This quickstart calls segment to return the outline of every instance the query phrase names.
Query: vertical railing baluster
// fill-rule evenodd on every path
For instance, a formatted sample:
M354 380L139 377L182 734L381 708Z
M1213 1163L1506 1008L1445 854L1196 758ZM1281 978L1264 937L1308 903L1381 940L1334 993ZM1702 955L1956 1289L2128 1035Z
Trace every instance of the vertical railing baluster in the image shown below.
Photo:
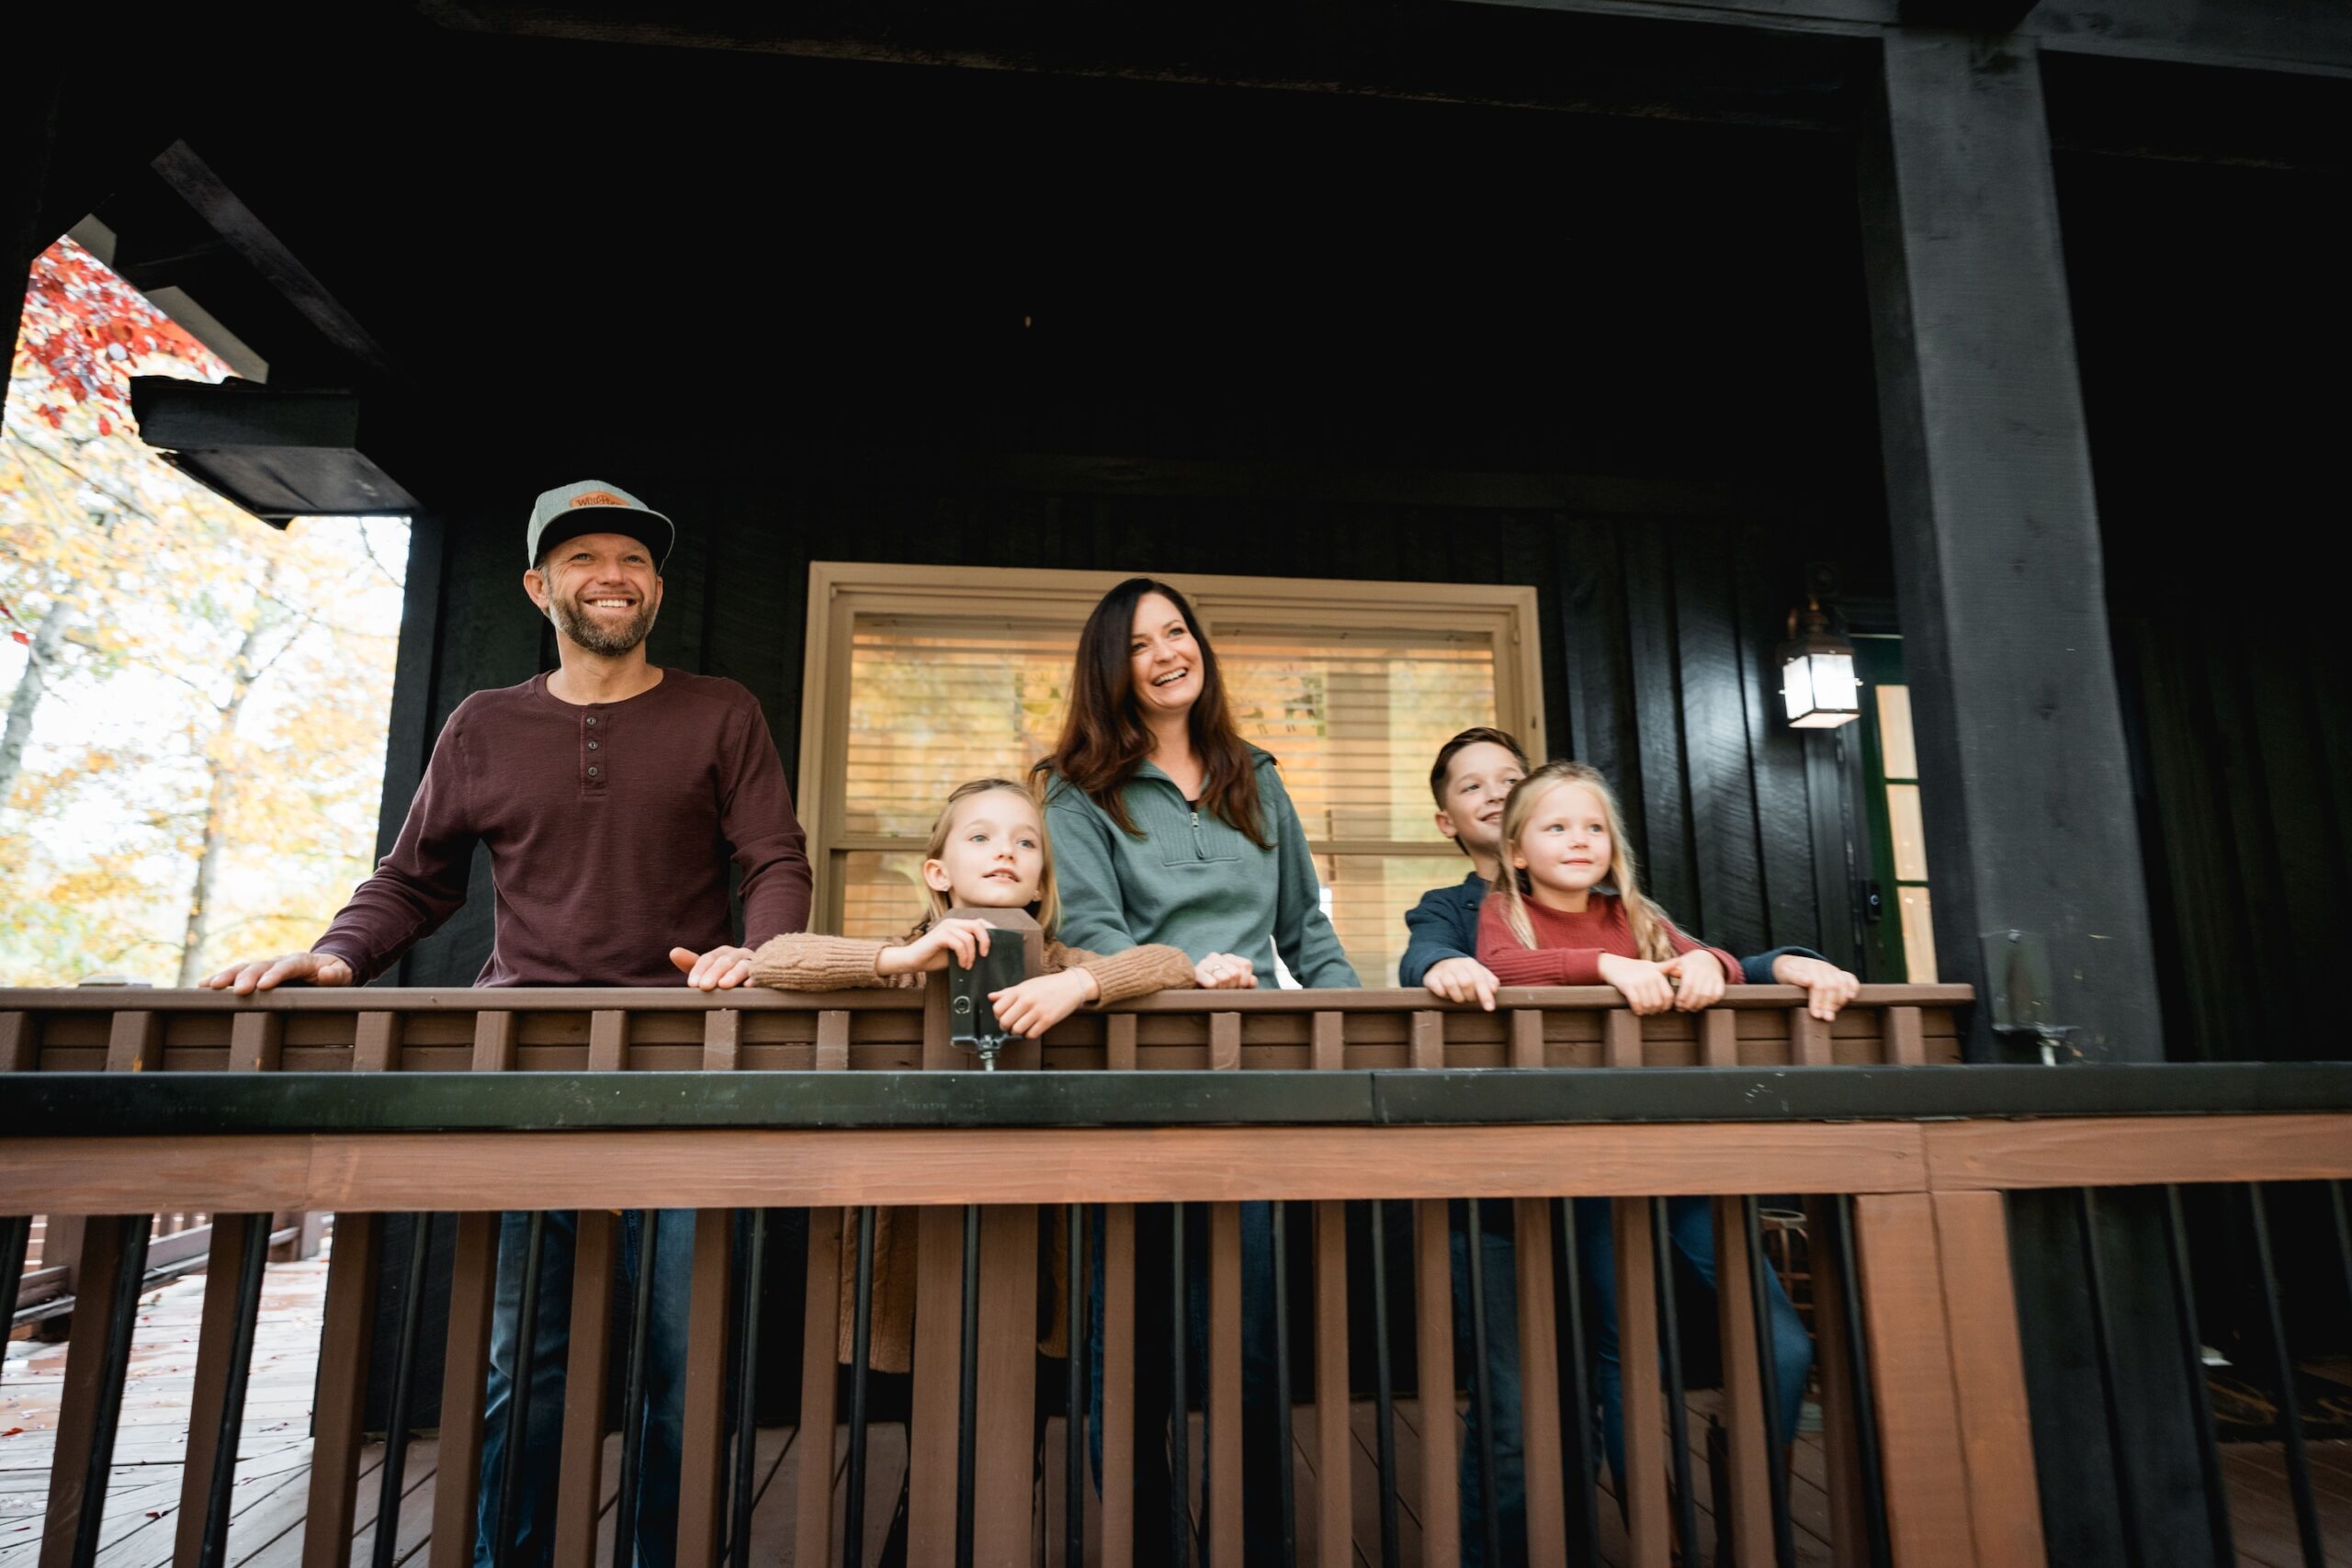
M267 1257L270 1217L266 1213L237 1217L241 1232L237 1288L233 1305L234 1325L229 1347L196 1560L198 1568L225 1568L235 1468ZM216 1226L229 1223L226 1215L214 1217Z
M529 1216L522 1264L523 1273L512 1363L501 1470L494 1511L496 1528L492 1545L492 1568L508 1568L514 1561L514 1538L519 1508L536 1349L537 1310L547 1216L544 1211L532 1211Z
M1498 1472L1487 1313L1487 1285L1485 1269L1480 1201L1474 1197L1466 1201L1466 1244L1469 1312L1473 1351L1473 1394L1479 1429L1480 1520L1485 1562L1494 1564L1502 1562Z
M2098 1222L2095 1194L2089 1187L2075 1189L2075 1214L2077 1241L2085 1273L2096 1358L2098 1364L2113 1476L2120 1518L2120 1540L2128 1568L2138 1568L2145 1560L2136 1498L2137 1489L2131 1472L2130 1450L2121 1406L2120 1373L2109 1323L2104 1266L2098 1242Z
M612 1551L612 1568L630 1568L637 1556L635 1544L642 1483L641 1472L647 1398L646 1372L660 1210L642 1210L637 1248L629 1341L626 1357L621 1419L622 1438L615 1509L616 1520Z
M396 1346L385 1450L380 1468L379 1500L371 1555L372 1568L392 1568L397 1557L400 1504L402 1497L414 1369L432 1222L430 1213L410 1215L410 1240L399 1335ZM266 1251L266 1229L260 1249ZM254 1216L266 1227L266 1216Z
M2295 1371L2288 1344L2278 1292L2262 1183L2247 1183L2247 1187L2267 1323L2272 1345L2289 1481L2306 1568L2325 1568L2325 1552L2317 1511L2294 1381Z
M856 1568L863 1551L867 1456L868 1358L870 1353L874 1280L876 1208L870 1203L859 1207L855 1247L853 1301L853 1353L850 1372L849 1441L842 1555L843 1568Z
M1087 1365L1085 1240L1087 1233L1084 1204L1071 1203L1065 1206L1065 1401L1064 1487L1065 1500L1064 1562L1067 1568L1079 1568L1084 1560L1083 1535L1085 1470L1084 1416L1088 1407L1085 1376Z
M762 1318L761 1283L763 1276L769 1211L754 1207L746 1222L745 1266L738 1335L734 1421L733 1480L730 1499L730 1536L727 1560L736 1568L750 1568L752 1516L757 1491L757 1440L756 1410Z
M11 1323L17 1306L26 1258L28 1247L32 1215L18 1215L0 1219L0 1333ZM0 1363L0 1381L5 1381L5 1363Z
M1573 1538L1583 1545L1580 1563L1600 1563L1600 1506L1596 1480L1600 1466L1594 1449L1594 1404L1589 1380L1583 1312L1582 1270L1572 1200L1556 1197L1550 1205L1555 1330L1559 1347L1557 1374L1563 1439L1563 1493L1577 1502Z
M1274 1327L1276 1427L1283 1562L1289 1568L1296 1562L1295 1464L1292 1422L1292 1383L1285 1203L1278 1200L1271 1204L1272 1284Z
M1186 1344L1189 1328L1185 1257L1185 1213L1183 1204L1170 1204L1171 1264L1170 1269L1170 1445L1171 1478L1169 1529L1171 1562L1181 1568L1191 1562L1191 1472L1188 1447L1189 1409Z
M2226 1487L2222 1470L2212 1418L2185 1218L2178 1186L2165 1186L2167 1254L2177 1323L2182 1342L2211 1546L2217 1568L2231 1568L2238 1562L2233 1540Z
M1673 1247L1668 1203L1662 1196L1649 1199L1653 1247L1653 1284L1656 1294L1669 1440L1669 1466L1674 1487L1674 1518L1681 1553L1686 1561L1695 1561L1699 1554L1690 1461L1687 1400L1682 1364ZM1624 1364L1624 1377L1650 1376L1646 1368L1636 1371L1630 1360ZM1629 1288L1621 1272L1620 1290Z
M1750 1300L1765 1434L1764 1450L1775 1559L1778 1568L1794 1568L1795 1553L1790 1503L1786 1450L1795 1434L1781 1431L1780 1410L1782 1400L1770 1287L1770 1264L1763 1250L1758 1201L1751 1194L1741 1199L1741 1217L1745 1234Z
M84 1466L85 1480L74 1542L71 1568L92 1568L98 1548L131 1343L147 1258L153 1216L143 1214L119 1217L116 1222L119 1263L108 1304L104 1361Z
M1891 1568L1893 1558L1866 1328L1862 1310L1851 1197L1841 1193L1832 1203L1835 1256L1848 1364L1851 1371L1852 1405L1849 1415L1854 1433L1869 1562L1872 1568Z
M1385 1201L1376 1198L1370 1201L1370 1248L1374 1306L1376 1437L1380 1502L1381 1557L1383 1568L1400 1568L1400 1541L1393 1384L1391 1363Z
M980 1211L977 1204L966 1204L962 1277L960 1377L956 1461L956 1557L957 1568L973 1568L976 1506L976 1453L978 1338L978 1284Z

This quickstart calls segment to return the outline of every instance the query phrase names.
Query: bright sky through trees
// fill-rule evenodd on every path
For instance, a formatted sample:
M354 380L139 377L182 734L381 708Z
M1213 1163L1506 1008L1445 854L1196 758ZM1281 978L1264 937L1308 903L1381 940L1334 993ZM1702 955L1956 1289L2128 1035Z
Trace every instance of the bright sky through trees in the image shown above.
M163 985L187 984L232 956L306 947L372 861L408 529L401 519L300 519L283 531L260 523L172 469L137 439L127 400L130 374L220 378L225 367L87 253L63 241L36 261L0 438L0 986L73 984L102 973Z

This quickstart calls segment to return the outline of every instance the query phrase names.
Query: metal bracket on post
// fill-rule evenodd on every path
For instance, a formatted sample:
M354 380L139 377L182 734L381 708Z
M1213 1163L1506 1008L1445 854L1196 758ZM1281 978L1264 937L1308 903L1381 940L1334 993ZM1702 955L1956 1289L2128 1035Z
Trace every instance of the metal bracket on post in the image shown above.
M2083 1060L2081 1053L2066 1043L2075 1027L2053 1022L2049 1016L2049 1002L2052 990L2046 942L2039 934L2013 929L1982 934L1980 939L1988 989L1992 1030L2001 1041L2034 1046L2043 1066Z

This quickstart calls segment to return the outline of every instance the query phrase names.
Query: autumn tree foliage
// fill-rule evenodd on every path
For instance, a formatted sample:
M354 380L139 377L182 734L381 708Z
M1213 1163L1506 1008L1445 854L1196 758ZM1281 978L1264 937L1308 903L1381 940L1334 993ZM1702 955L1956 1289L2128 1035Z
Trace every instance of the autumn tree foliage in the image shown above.
M220 378L226 367L89 253L62 241L35 262L11 375L0 466L0 684L6 705L0 739L0 984L59 984L109 971L163 984L186 983L228 952L304 945L365 869L372 852L405 531L398 525L303 519L283 532L258 522L172 469L138 440L128 400L130 374Z

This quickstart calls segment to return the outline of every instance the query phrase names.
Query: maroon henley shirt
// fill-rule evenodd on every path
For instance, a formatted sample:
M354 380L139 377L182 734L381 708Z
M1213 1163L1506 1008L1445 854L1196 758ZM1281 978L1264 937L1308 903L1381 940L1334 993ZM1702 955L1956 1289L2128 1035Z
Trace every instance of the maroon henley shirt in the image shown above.
M476 985L676 987L686 980L666 956L673 945L704 952L733 942L727 863L741 867L746 947L807 926L811 883L803 838L763 714L750 692L735 682L664 668L658 686L619 703L571 705L548 694L546 677L468 697L446 723L394 849L359 887L312 951L343 958L364 985L447 919L465 901L475 843L487 845L496 896L493 950Z

